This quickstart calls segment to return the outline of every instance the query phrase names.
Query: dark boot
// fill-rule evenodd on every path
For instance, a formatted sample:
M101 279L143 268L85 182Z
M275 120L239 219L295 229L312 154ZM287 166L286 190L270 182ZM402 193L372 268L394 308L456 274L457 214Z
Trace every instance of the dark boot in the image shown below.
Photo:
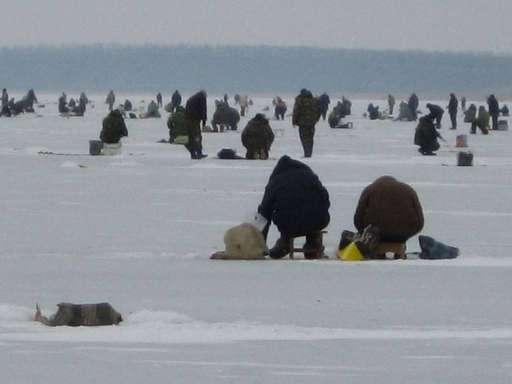
M269 256L274 259L280 259L284 257L288 254L289 254L291 250L290 247L290 239L287 237L281 236L276 242L274 246L269 251Z
M324 249L322 241L322 234L318 232L314 232L316 233L311 233L306 235L306 242L303 247L305 259L318 259L322 258Z
M312 156L312 148L308 148L308 149L305 153L305 157L307 158L311 158Z
M306 142L308 143L304 143L304 157L309 158L312 156L313 146L313 142Z
M185 148L189 151L191 158L192 159L196 159L196 152L194 148L189 144L185 144Z

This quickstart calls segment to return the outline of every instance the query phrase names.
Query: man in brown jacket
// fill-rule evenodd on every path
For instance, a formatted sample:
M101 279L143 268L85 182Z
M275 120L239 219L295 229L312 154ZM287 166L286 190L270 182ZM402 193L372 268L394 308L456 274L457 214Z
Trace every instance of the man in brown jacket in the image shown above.
M417 195L412 187L404 183L398 181L394 178L390 176L384 176L377 179L363 190L354 216L354 224L360 234L370 224L378 227L380 234L380 242L388 242L405 243L408 239L421 231L424 224L424 219L421 205Z

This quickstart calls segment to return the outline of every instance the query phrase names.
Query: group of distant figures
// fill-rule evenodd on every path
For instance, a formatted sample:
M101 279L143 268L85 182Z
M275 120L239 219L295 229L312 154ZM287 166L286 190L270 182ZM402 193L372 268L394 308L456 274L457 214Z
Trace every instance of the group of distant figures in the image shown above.
M461 108L464 114L464 123L471 123L470 134L476 134L477 128L485 135L489 134L489 130L500 130L500 125L498 120L500 115L507 117L509 116L509 110L506 104L500 108L499 103L495 95L491 94L487 99L488 111L483 105L479 106L478 113L475 104L471 104L466 110L466 100L463 96L461 99ZM436 151L440 148L438 139L444 140L439 132L444 111L443 107L427 102L426 106L430 113L420 118L415 133L414 144L419 146L419 152L424 155L434 155ZM457 116L459 103L454 93L451 93L447 108L451 122L451 129L457 129ZM415 115L417 118L417 111Z
M78 98L78 104L73 97L68 102L66 93L63 92L61 96L59 97L58 102L58 109L59 113L63 116L73 116L82 117L84 114L89 103L89 99L83 91Z
M16 116L23 113L35 113L34 104L38 102L37 98L33 89L30 89L27 93L21 100L17 101L13 98L9 98L7 90L5 88L2 90L1 101L0 117L7 117Z
M227 130L237 130L241 117L245 117L253 101L246 95L234 95L234 107L229 104L229 97L226 93L223 98L215 101L215 110L209 127L206 123L207 115L206 92L200 91L188 99L186 105L182 107L182 97L179 91L175 90L169 103L164 106L162 94L158 92L155 100L151 100L145 111L136 114L132 102L127 99L116 108L116 94L111 90L105 99L110 115L105 119L102 134L108 141L118 143L121 137L128 134L123 118L161 118L160 107L170 114L166 124L169 130L169 143L185 145L194 160L206 157L202 150L202 132L223 132ZM331 128L348 128L342 119L352 114L352 102L343 96L329 113L330 97L325 93L315 97L308 89L303 89L295 99L292 115L292 124L299 127L299 136L304 152L304 157L312 157L316 123L321 119L326 120ZM490 130L498 130L498 119L500 115L509 117L509 110L506 104L500 107L495 95L490 95L487 100L488 109L482 105L477 109L475 103L466 108L466 97L461 97L460 103L464 116L464 122L471 124L470 133L475 134L478 128L483 134L488 134ZM258 113L248 123L242 133L242 143L247 148L246 159L267 159L274 137L269 121L264 114ZM419 152L424 155L433 155L439 148L440 128L445 109L433 103L427 103L426 107L430 112L421 117L415 131L414 144L419 145ZM366 115L370 120L389 119L396 121L416 121L421 113L418 96L413 92L407 102L401 101L398 108L398 116L394 117L396 101L390 93L387 97L388 110L381 112L378 105L369 103ZM18 101L8 97L7 89L2 90L0 116L8 117L34 112L34 104L38 102L34 90L30 89L24 97ZM62 117L84 116L90 101L83 91L76 100L73 98L69 99L64 91L58 100L58 111ZM446 109L450 117L451 129L456 129L459 99L451 92ZM288 109L286 102L277 95L272 101L275 120L284 120ZM233 153L227 152L227 158L240 158ZM269 111L271 107L265 107L263 111Z

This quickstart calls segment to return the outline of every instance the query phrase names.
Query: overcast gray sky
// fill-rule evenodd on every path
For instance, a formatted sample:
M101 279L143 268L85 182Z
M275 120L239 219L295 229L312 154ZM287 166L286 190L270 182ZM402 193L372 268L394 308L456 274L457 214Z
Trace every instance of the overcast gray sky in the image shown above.
M137 0L17 0L3 3L0 10L1 46L48 44L98 43L126 43L139 44L150 43L170 45L181 44L238 45L300 45L324 47L439 50L446 51L487 51L512 54L512 0L249 0Z

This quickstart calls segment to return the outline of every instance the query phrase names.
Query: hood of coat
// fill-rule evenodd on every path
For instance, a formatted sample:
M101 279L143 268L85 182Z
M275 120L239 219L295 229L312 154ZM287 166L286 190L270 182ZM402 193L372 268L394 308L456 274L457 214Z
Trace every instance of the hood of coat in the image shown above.
M270 179L274 178L283 174L291 171L302 170L306 170L312 172L311 168L305 164L297 160L295 160L284 154L280 159L276 165L270 177Z

